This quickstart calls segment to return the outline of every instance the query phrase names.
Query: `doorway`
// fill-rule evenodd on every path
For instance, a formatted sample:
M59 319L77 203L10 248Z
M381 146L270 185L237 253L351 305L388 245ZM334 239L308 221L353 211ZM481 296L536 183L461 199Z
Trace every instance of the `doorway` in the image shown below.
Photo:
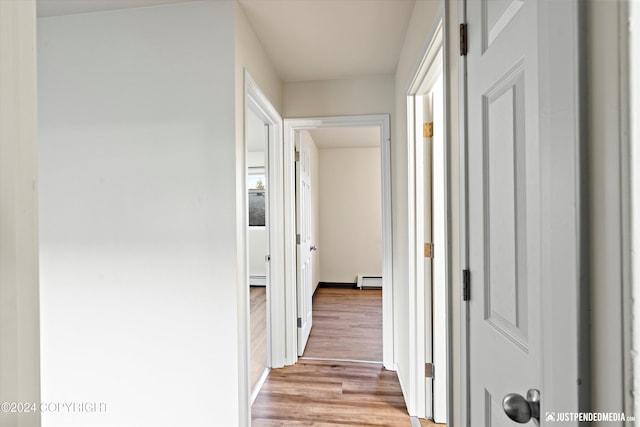
M286 310L287 342L293 343L287 347L287 364L294 364L302 352L299 343L307 340L311 325L305 326L304 321L311 321L311 301L313 289L299 289L301 282L297 280L298 274L297 262L299 246L297 243L295 185L296 179L295 160L296 144L300 147L300 132L334 128L376 128L379 133L381 181L382 251L382 276L383 364L388 369L393 369L392 331L393 331L391 298L392 294L391 269L391 212L390 179L389 120L389 115L369 115L300 119L286 119L284 123L285 131L284 135L285 229L286 255L287 263L286 284L287 305ZM313 281L306 281L308 288ZM314 245L309 241L309 249ZM300 158L304 158L304 154L300 153Z
M382 223L380 129L376 127L341 127L297 131L296 193L298 256L298 291L299 301L310 303L312 310L307 311L305 306L298 306L298 313L303 313L301 327L298 331L298 355L306 360L319 359L382 362ZM305 296L308 288L313 296L313 302ZM314 328L307 332L312 320ZM311 176L304 176L307 169ZM311 284L304 283L311 278Z
M250 345L250 388L253 401L270 368L268 327L268 306L267 299L269 283L270 244L269 185L268 153L269 143L269 124L262 120L253 108L249 108L247 120L246 135L246 157L247 173L246 177L248 204L248 233L247 254L249 269L249 291L250 307L249 311Z
M242 186L244 205L244 276L246 285L239 289L240 299L246 302L243 318L247 320L243 341L246 345L245 358L242 362L246 369L246 394L248 408L255 399L271 368L284 367L284 281L284 258L282 200L282 120L250 75L245 70L244 148L244 158L242 178Z
M450 251L449 162L445 93L445 75L443 45L443 20L439 19L432 32L431 42L427 47L408 91L409 165L413 188L409 188L410 209L414 218L410 222L410 247L415 256L410 260L416 286L411 290L416 305L411 317L415 325L416 342L412 351L416 375L412 384L416 398L415 414L421 418L431 418L437 423L447 423L450 394L450 352L449 348L450 326Z

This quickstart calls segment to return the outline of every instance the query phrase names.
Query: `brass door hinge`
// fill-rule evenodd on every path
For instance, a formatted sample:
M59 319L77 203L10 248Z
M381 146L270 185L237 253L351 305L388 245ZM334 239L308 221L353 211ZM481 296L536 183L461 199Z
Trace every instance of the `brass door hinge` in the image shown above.
M427 258L433 258L434 250L433 243L425 243L424 246L424 257Z
M432 363L425 363L425 378L434 378L434 364Z
M423 126L423 137L425 138L429 138L433 137L433 133L434 131L433 126L433 122L425 122Z
M300 153L301 152L297 151L295 153L295 162L299 162L300 160Z

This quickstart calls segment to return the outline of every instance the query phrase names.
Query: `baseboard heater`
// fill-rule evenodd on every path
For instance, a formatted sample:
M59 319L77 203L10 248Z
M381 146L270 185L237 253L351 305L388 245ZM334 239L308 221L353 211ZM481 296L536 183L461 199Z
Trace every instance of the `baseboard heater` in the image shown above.
M249 280L249 285L252 286L266 286L266 276L264 275L250 275Z
M360 289L382 289L382 276L366 275L358 275L356 287Z

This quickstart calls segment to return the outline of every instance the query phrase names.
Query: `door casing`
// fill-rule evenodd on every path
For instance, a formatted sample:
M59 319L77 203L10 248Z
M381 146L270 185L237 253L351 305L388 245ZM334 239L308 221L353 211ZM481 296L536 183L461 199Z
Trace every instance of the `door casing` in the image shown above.
M249 108L256 113L268 126L268 163L265 168L269 174L268 185L269 201L268 208L270 234L269 243L269 251L271 259L268 271L267 303L268 353L270 368L284 367L285 345L284 303L285 299L283 279L285 270L283 231L284 225L282 184L283 180L282 169L282 118L245 68L244 75L244 125L245 143L238 175L238 189L243 196L240 212L247 212L248 199L246 189L246 140ZM241 239L243 246L239 251L239 272L243 286L239 286L238 291L239 308L238 312L239 332L239 384L241 425L249 425L251 396L249 354L250 350L249 339L249 315L250 305L248 288L249 278L248 260L246 248L248 247L248 215L243 215L242 220L243 226Z
M434 362L425 355L425 348L429 347L433 329L433 320L431 311L423 302L431 303L431 286L425 286L425 275L423 245L424 225L426 217L423 178L432 172L423 167L422 131L422 109L415 106L428 93L440 74L445 98L442 106L438 106L443 109L444 137L445 144L444 163L445 186L444 190L445 208L445 247L435 249L436 253L444 257L445 269L445 287L446 319L445 323L446 347L446 367L433 367L436 373L445 377L446 391L446 416L449 423L453 422L453 386L452 339L451 260L451 199L450 150L448 85L449 71L447 30L448 14L448 4L443 1L429 33L428 40L407 88L408 161L409 183L408 193L409 229L409 273L411 278L410 293L410 300L418 302L409 306L409 315L410 335L416 339L410 342L410 383L405 385L407 396L407 408L411 416L423 417L433 417L433 409L430 404L433 397L426 388L424 374L426 362Z
M392 235L391 212L391 169L390 146L390 119L388 114L374 115L342 116L308 118L293 118L284 120L284 237L286 270L284 278L286 297L285 317L286 339L286 349L285 364L290 365L295 364L297 360L297 305L296 282L296 262L295 173L295 136L297 131L325 128L356 127L378 127L380 131L382 193L382 242L383 264L382 268L383 284L383 362L386 369L394 370L393 349L393 314L392 297L393 293L392 272Z

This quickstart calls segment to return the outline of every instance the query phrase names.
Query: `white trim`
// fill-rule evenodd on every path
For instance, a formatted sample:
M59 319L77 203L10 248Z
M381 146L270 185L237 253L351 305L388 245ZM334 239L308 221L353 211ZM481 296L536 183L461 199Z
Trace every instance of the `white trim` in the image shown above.
M468 144L467 123L468 118L467 109L467 60L466 56L459 56L458 61L458 130L459 152L459 251L460 282L458 286L462 289L462 271L469 268L468 260L469 256L468 247L468 225L469 221L467 192L468 182L468 169L467 148ZM460 302L460 375L460 418L462 427L470 427L469 366L468 350L469 346L469 337L468 333L469 321L469 305L465 302ZM458 0L458 24L466 23L467 19L466 12L466 0Z
M444 172L446 177L444 195L446 202L445 230L446 236L445 247L442 251L445 257L445 283L447 307L446 330L447 341L446 348L448 365L446 371L447 405L447 423L453 422L452 413L453 390L452 383L452 357L451 344L452 340L451 261L451 207L450 146L450 120L447 101L449 90L446 36L447 32L448 7L444 1L434 19L434 23L421 56L407 86L407 131L408 183L408 233L409 253L414 255L409 257L409 299L416 302L409 307L410 346L409 350L410 364L410 381L407 399L407 408L410 415L422 418L433 416L433 406L428 404L425 380L423 374L425 363L430 362L425 353L426 346L430 345L425 339L432 339L432 312L420 302L425 300L428 290L422 285L425 281L423 251L422 251L425 220L423 178L425 173L422 162L423 154L422 145L415 142L422 139L422 135L417 135L416 121L422 110L416 104L416 96L427 94L440 75L442 78L444 101L443 107L445 130Z
M580 10L584 5L578 0L563 2L539 2L537 14L539 104L540 182L541 223L540 228L540 282L542 365L542 413L573 408L577 411L589 411L590 390L589 297L588 263L587 212L588 178L586 174L586 115L583 109L586 104L586 88L581 72L587 68L583 51L586 35L584 17ZM565 35L560 38L552 36L560 31Z
M344 116L284 119L284 202L285 226L284 233L286 253L286 271L284 281L286 289L287 303L285 309L286 317L287 339L286 364L293 364L297 361L296 296L296 256L295 233L295 196L294 148L296 131L324 128L351 127L378 127L380 131L381 172L382 178L382 233L383 265L382 269L383 283L383 364L388 370L393 368L393 316L392 247L391 194L390 123L389 114L379 115Z
M630 86L630 154L629 158L631 183L630 193L631 193L630 221L631 237L630 247L631 257L630 261L631 275L631 293L632 301L630 325L631 359L633 384L631 384L631 390L627 390L627 394L634 396L631 411L625 408L626 412L638 417L640 413L640 298L638 294L640 290L640 52L640 2L629 2L630 25L629 44L629 65L628 74Z
M270 371L270 368L265 368L265 369L256 383L251 394L250 403L251 406L255 401L262 387L266 381Z
M271 260L268 272L267 306L268 350L268 367L284 367L285 350L286 346L285 335L284 312L285 298L283 281L285 270L283 231L284 221L282 198L282 121L281 117L245 68L244 72L243 145L239 187L244 195L241 212L246 212L248 194L246 190L246 163L248 118L249 108L269 126L268 166L269 218L270 233L269 241ZM249 324L248 320L250 303L248 290L249 270L247 253L243 251L240 255L240 276L238 293L239 342L239 408L242 420L249 415L247 419L250 420L250 405L253 398L248 394L251 387L249 383L250 361ZM248 248L248 215L242 214L240 236L244 244L244 248Z
M267 284L267 279L265 275L250 275L249 278L249 285L252 286L258 286L265 287Z

